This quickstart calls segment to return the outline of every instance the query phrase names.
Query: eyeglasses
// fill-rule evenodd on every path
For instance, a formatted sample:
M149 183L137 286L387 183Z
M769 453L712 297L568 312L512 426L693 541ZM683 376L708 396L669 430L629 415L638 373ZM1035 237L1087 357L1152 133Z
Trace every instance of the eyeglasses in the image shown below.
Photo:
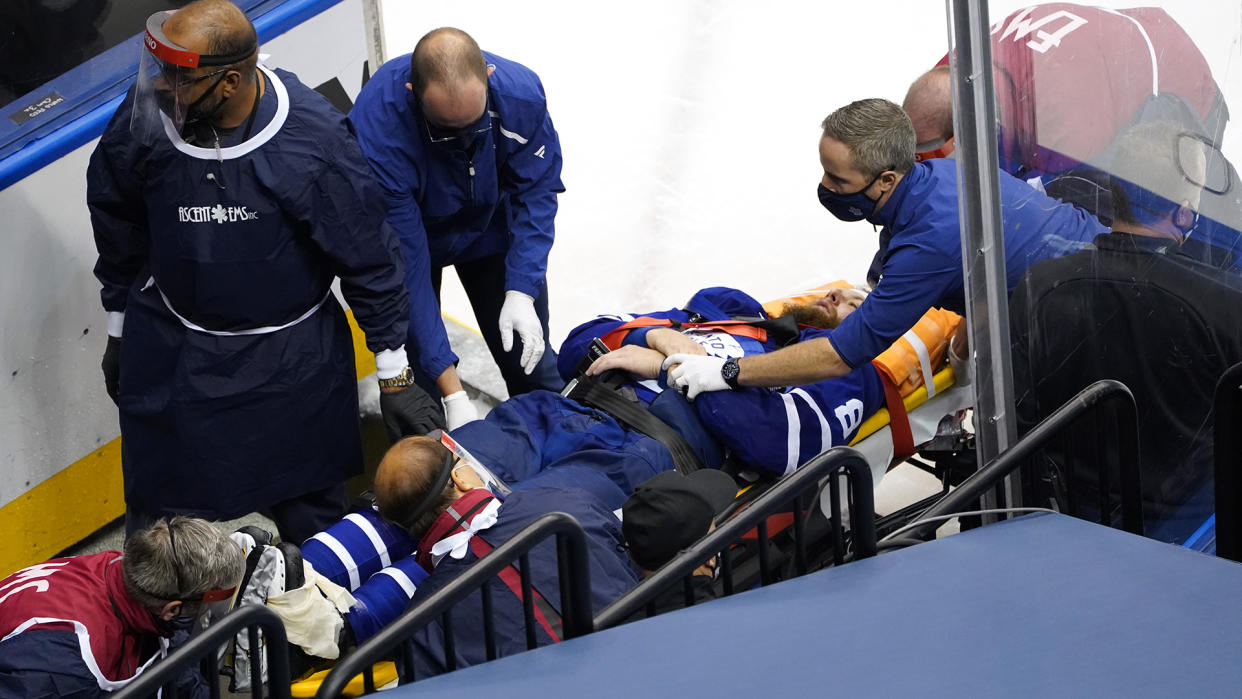
M1176 162L1181 175L1187 181L1213 194L1222 195L1232 190L1232 177L1228 162L1220 151L1206 137L1191 133L1181 133L1176 142Z
M225 68L204 75L188 77L181 73L182 69L172 66L160 68L160 72L165 81L175 90L179 90L233 69Z
M464 147L468 147L482 134L486 133L490 128L490 122L481 124L477 123L474 125L459 129L453 129L437 126L424 118L424 125L429 141L433 143L448 143L457 141ZM485 111L484 120L488 117Z

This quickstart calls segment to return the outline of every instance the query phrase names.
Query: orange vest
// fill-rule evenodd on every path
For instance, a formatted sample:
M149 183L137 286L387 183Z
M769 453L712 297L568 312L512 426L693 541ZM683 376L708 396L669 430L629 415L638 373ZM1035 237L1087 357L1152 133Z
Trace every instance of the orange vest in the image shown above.
M873 360L873 364L892 382L902 396L908 396L924 385L928 386L929 398L935 395L933 376L946 360L950 340L963 318L958 314L942 309L932 308L918 321L914 327ZM781 315L786 304L806 303L815 300L831 289L854 288L850 283L839 280L764 303L763 307L770 317L777 317Z

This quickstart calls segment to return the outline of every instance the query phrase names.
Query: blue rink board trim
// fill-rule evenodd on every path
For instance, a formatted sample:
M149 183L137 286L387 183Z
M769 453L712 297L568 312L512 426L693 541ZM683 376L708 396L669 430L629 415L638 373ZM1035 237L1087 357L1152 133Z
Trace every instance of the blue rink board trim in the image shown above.
M498 688L509 699L522 697L823 696L1016 696L1237 697L1242 678L1236 650L1242 645L1241 565L1063 516L1039 514L1008 521L691 608L390 690L385 696L478 697Z
M66 105L68 112L60 117L61 123L30 125L31 133L37 134L51 127L50 133L22 145L20 149L0 159L0 191L8 187L101 135L132 81L137 69L137 55L132 40L112 48L91 61L114 67L104 79L114 84L110 88L81 99L80 103ZM249 10L261 43L269 41L342 1L338 0L270 0L259 3ZM71 71L30 93L36 95L57 89L61 80L74 81ZM11 111L26 99L27 95L4 108ZM83 113L65 122L75 112ZM74 89L80 97L82 90Z

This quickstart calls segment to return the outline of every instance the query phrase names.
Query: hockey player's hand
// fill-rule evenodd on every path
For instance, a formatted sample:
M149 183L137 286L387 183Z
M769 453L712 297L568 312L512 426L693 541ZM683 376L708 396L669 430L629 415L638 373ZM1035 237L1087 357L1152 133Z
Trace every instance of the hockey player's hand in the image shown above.
M118 403L119 389L120 365L121 338L108 336L101 366L104 377L106 391L114 403Z
M609 370L620 370L628 372L642 379L653 379L658 377L664 355L655 350L632 345L625 345L596 359L587 369L585 373L589 376L597 376Z
M648 347L661 353L666 356L677 354L707 355L706 349L689 337L676 330L669 328L651 328L646 335L646 343Z
M668 384L674 388L683 392L689 400L694 400L700 393L714 391L726 390L730 388L721 375L721 368L726 359L720 357L683 354L675 354L666 358L661 366L661 370L667 370L676 365L668 374Z
M396 391L381 391L380 398L381 413L390 441L395 442L407 436L425 435L435 429L443 429L445 425L439 404L417 385L411 385Z
M540 321L534 307L534 298L524 293L508 289L499 317L499 329L503 350L507 352L513 350L513 337L515 330L522 344L522 351L520 362L525 374L530 375L544 353L544 338Z
M442 400L446 416L447 429L451 431L469 422L479 419L478 410L469 399L465 391L461 390L445 396Z

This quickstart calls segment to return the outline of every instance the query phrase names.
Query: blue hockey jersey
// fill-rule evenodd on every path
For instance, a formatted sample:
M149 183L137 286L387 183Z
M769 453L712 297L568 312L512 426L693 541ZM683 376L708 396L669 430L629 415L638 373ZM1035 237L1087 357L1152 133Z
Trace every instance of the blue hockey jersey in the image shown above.
M787 474L819 453L835 446L847 444L863 420L883 406L883 389L873 365L867 363L842 377L807 385L777 389L750 388L701 394L692 405L692 414L717 443L731 450L745 463L778 476ZM762 319L768 318L759 302L739 290L714 286L697 292L683 308L640 314L645 317L665 318L685 323L694 315L707 321L727 320L739 317ZM559 367L563 376L569 379L592 339L604 336L638 316L632 315L601 316L572 330L562 346ZM713 356L742 356L776 350L775 342L728 334L719 330L684 330ZM642 381L636 386L640 397L657 403L686 403L680 395L655 381ZM648 329L635 328L628 333L623 343L644 345ZM804 330L802 336L823 331Z

